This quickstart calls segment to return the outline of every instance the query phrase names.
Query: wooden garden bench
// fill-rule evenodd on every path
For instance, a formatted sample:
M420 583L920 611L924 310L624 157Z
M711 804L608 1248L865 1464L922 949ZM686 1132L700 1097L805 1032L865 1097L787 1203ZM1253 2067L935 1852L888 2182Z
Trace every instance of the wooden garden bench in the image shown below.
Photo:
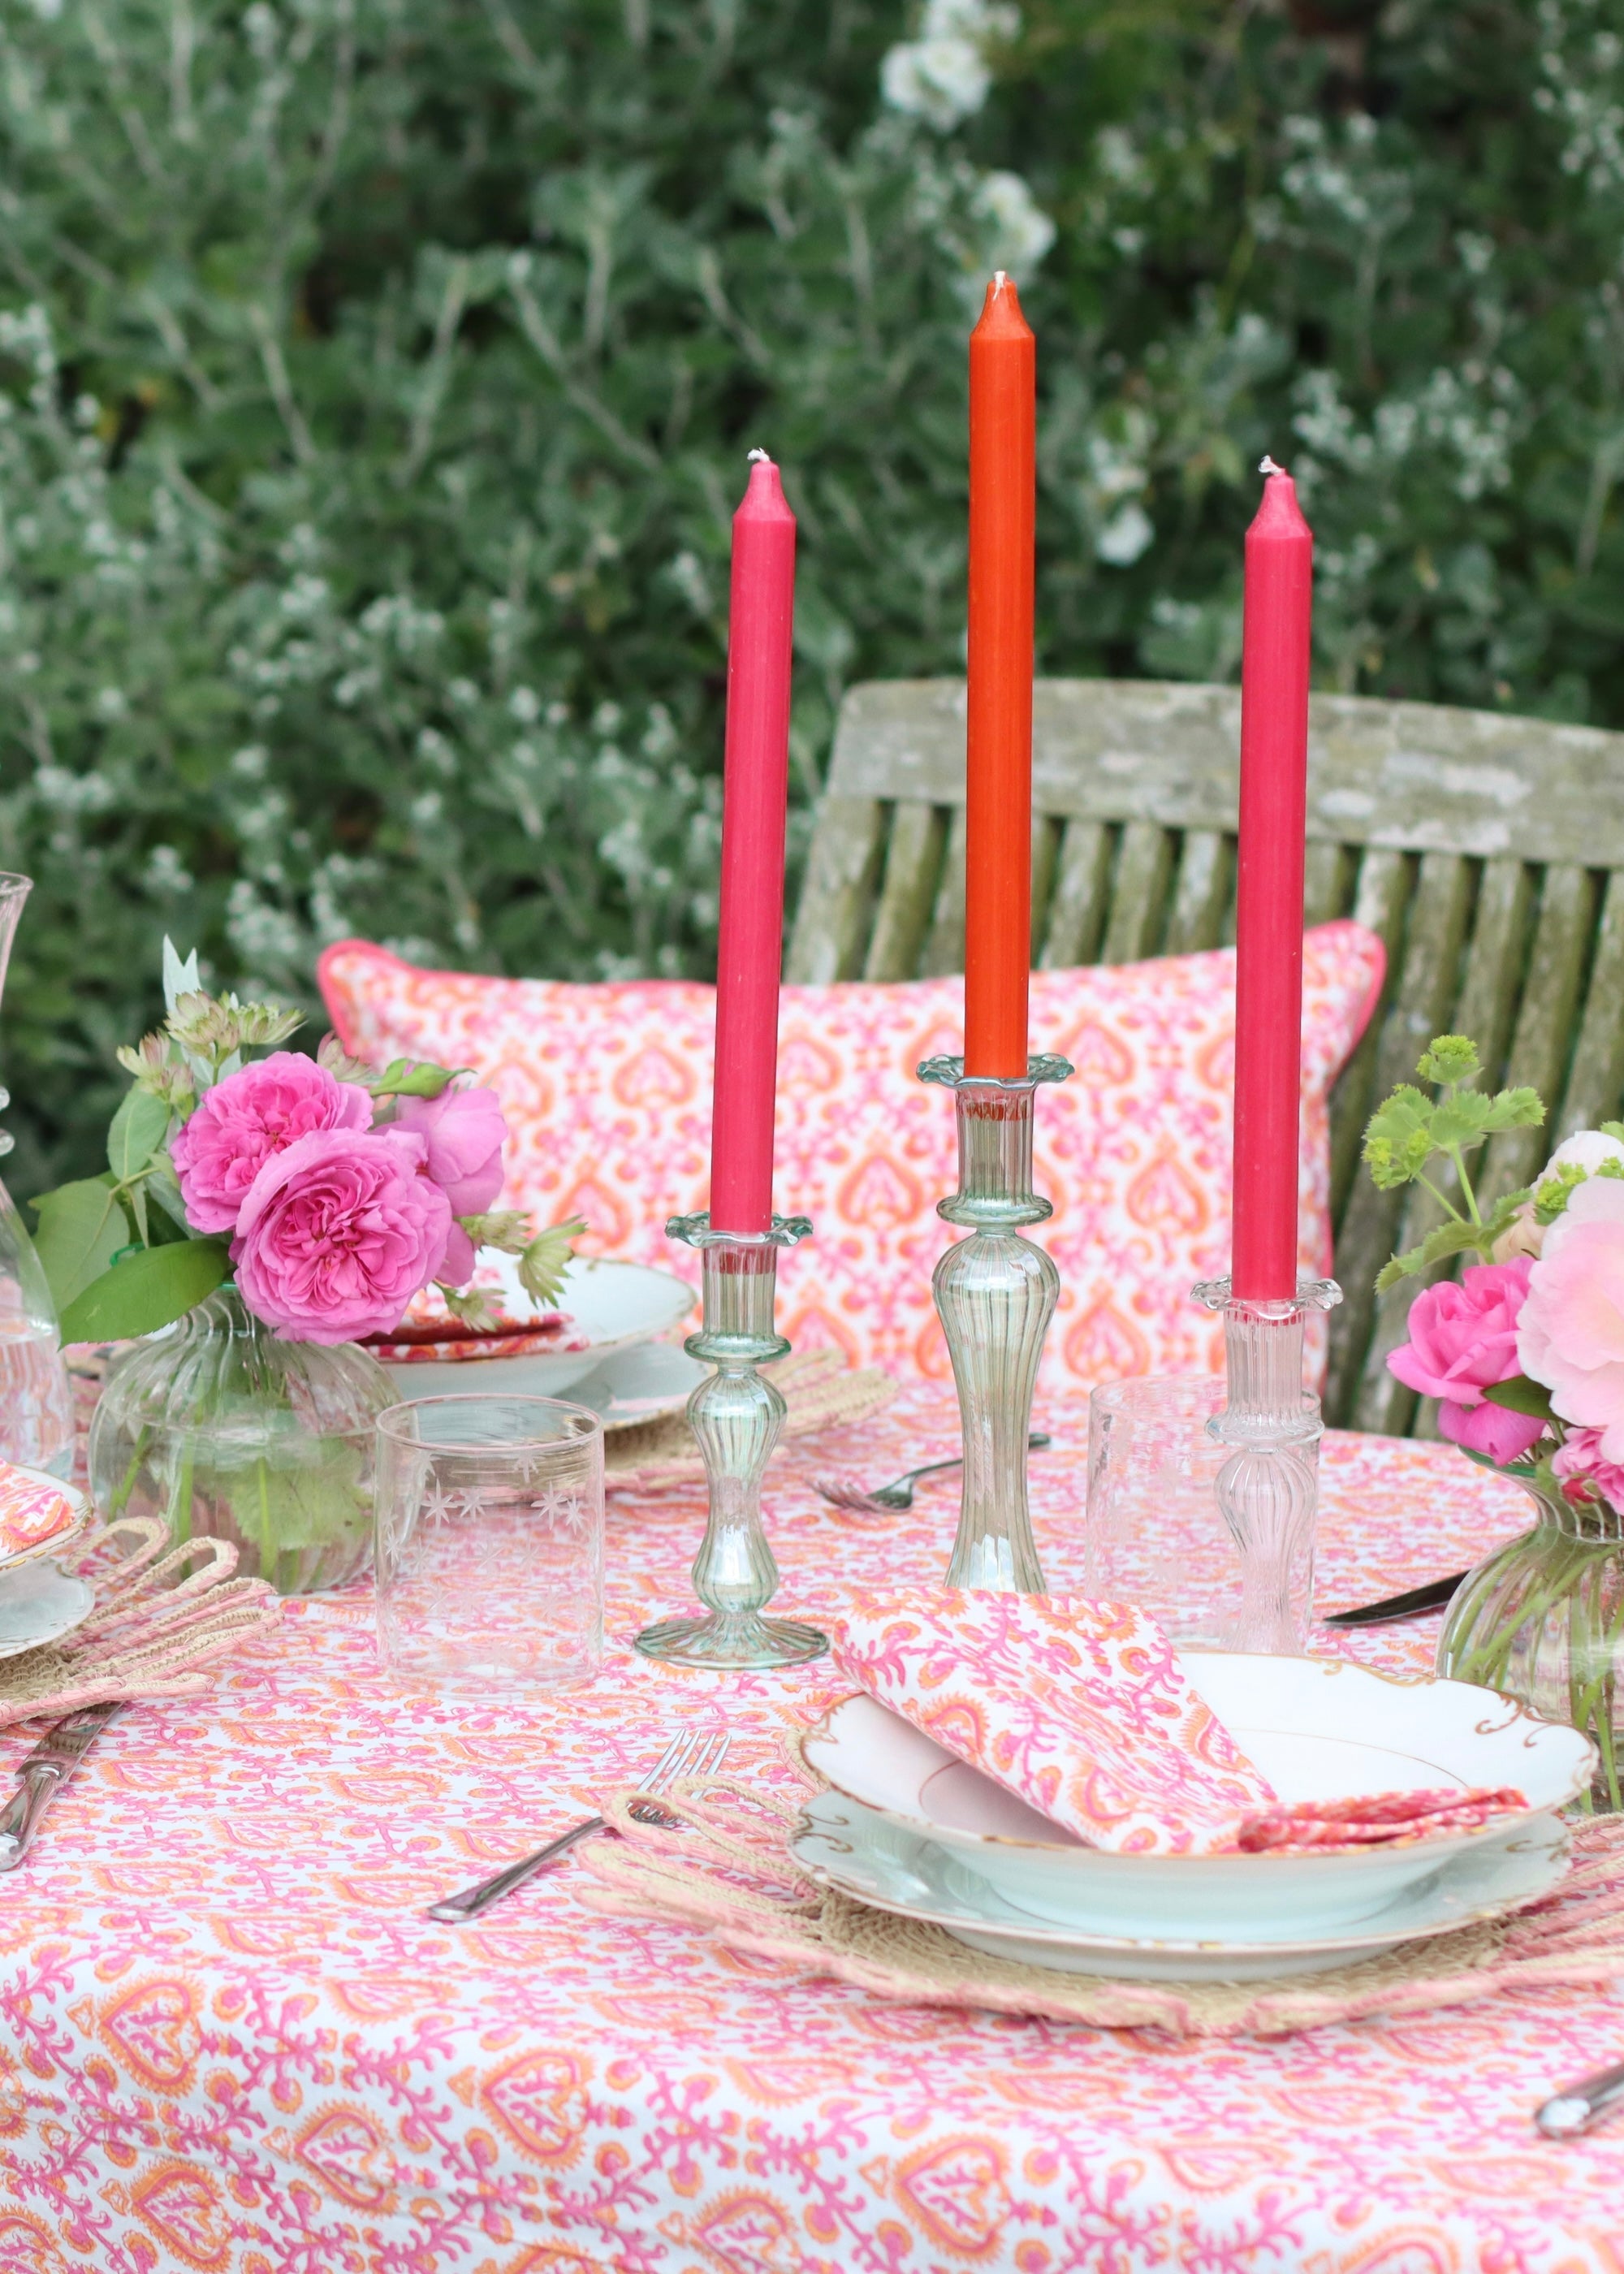
M1386 1372L1416 1283L1374 1299L1373 1276L1395 1246L1410 1246L1434 1218L1425 1193L1379 1193L1359 1169L1360 1136L1374 1100L1403 1079L1434 1032L1474 1035L1494 1081L1534 1084L1552 1109L1548 1128L1500 1138L1490 1156L1489 1193L1527 1181L1557 1138L1618 1114L1624 1099L1624 734L1417 704L1318 695L1311 704L1307 921L1353 915L1384 937L1390 960L1382 1004L1333 1095L1332 1136L1335 1269L1346 1299L1333 1316L1327 1417L1335 1423L1403 1434L1417 1425L1417 1399ZM1237 689L1184 683L1040 681L1034 704L1034 954L1046 968L1198 950L1232 940L1239 700ZM796 981L898 980L962 968L965 741L962 681L862 683L845 697L790 946L786 975Z

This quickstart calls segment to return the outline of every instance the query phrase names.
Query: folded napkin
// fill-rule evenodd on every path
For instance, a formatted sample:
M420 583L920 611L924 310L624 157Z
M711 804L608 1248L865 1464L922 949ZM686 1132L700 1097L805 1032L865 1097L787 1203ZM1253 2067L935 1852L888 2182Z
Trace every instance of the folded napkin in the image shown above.
M1173 1646L1155 1622L1133 1605L939 1588L860 1593L831 1637L837 1665L862 1690L1092 1846L1115 1852L1208 1855L1393 1843L1477 1828L1493 1815L1528 1805L1516 1789L1399 1791L1365 1798L1284 1804L1193 1687Z

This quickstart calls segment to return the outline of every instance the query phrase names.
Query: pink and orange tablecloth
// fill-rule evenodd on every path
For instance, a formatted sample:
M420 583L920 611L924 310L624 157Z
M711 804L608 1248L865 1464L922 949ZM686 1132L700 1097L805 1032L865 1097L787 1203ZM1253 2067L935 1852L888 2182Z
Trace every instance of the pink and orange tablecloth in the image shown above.
M56 1810L28 1865L0 1884L0 2274L1619 2274L1624 2262L1624 2122L1565 2146L1537 2135L1530 2111L1558 2081L1624 2055L1624 1994L1547 1991L1388 2027L1338 2027L1279 2042L1178 2044L1045 2022L889 2005L827 1982L779 1983L676 1926L608 1922L582 1906L568 1864L466 1929L432 1925L421 1909L644 1771L683 1716L726 1712L736 1735L729 1773L776 1775L778 1732L841 1687L824 1665L772 1678L683 1674L634 1659L623 1638L684 1597L703 1494L611 1504L612 1659L593 1689L528 1710L400 1698L379 1677L365 1590L292 1607L280 1633L230 1663L212 1698L129 1712ZM1326 1444L1321 1600L1341 1605L1457 1568L1521 1520L1515 1493L1440 1447L1333 1436ZM939 1577L957 1510L952 1479L926 1488L914 1514L869 1524L824 1507L808 1480L834 1465L880 1478L951 1442L951 1402L936 1388L911 1390L881 1422L792 1451L769 1493L786 1609L832 1612L847 1584ZM1068 1448L1034 1461L1037 1529L1051 1585L1079 1582L1086 1415L1077 1404L1046 1417ZM1320 1644L1395 1668L1426 1663L1437 1623Z

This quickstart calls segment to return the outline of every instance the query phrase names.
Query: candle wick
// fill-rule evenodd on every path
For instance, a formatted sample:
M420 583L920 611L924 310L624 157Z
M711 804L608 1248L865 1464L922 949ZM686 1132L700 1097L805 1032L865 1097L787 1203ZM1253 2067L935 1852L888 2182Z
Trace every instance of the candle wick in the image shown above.
M1259 471L1267 476L1284 475L1287 470L1276 463L1271 456L1266 454L1259 463Z
M993 282L995 290L1001 290L1006 284L1008 281L1007 272L1001 268L996 270Z
M747 463L771 463L770 455L764 448L754 448L748 452Z

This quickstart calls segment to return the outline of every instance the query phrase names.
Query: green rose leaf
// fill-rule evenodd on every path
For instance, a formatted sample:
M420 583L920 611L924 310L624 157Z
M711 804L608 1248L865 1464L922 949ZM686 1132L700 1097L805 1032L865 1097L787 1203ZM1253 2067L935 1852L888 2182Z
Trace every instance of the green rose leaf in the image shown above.
M464 1068L446 1068L432 1064L397 1058L368 1085L375 1097L402 1096L432 1099L440 1096L460 1073L470 1071Z
M60 1316L82 1290L109 1270L115 1253L127 1241L128 1224L107 1180L99 1178L71 1182L42 1195L33 1203L40 1219L34 1242Z
M123 1182L136 1175L145 1167L164 1139L169 1126L169 1110L167 1102L141 1088L132 1088L126 1096L114 1117L108 1133L108 1160L114 1177Z
M1484 1389L1485 1400L1507 1410L1533 1418L1549 1420L1552 1417L1551 1394L1546 1386L1524 1374L1520 1374Z
M167 1244L130 1255L94 1278L61 1311L61 1326L64 1343L118 1340L141 1336L174 1322L226 1280L229 1269L229 1246L222 1239L196 1239Z

